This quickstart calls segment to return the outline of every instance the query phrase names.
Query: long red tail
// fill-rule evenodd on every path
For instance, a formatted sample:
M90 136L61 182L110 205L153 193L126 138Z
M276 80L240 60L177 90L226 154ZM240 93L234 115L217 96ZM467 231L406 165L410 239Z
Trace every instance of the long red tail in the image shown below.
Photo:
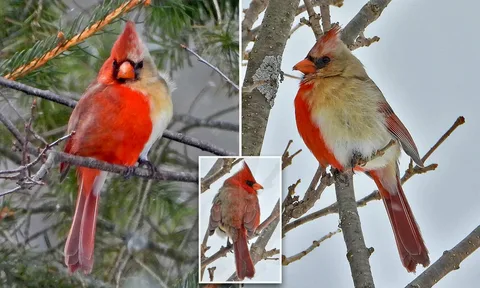
M91 273L94 260L93 255L96 224L96 219L98 211L98 200L100 191L104 183L107 173L94 169L79 167L77 170L77 175L79 188L75 213L73 218L72 225L66 243L64 252L65 256L65 262L71 274L80 268L86 274Z
M392 226L400 257L404 266L408 272L415 272L416 266L421 263L425 268L430 262L427 249L425 245L418 226L415 220L402 188L398 172L398 168L395 163L380 170L370 171L370 174L376 183L378 187L384 203Z
M236 264L236 271L238 279L242 280L246 277L253 278L255 272L255 268L251 258L247 242L247 234L245 228L238 231L237 240L233 242L235 260Z

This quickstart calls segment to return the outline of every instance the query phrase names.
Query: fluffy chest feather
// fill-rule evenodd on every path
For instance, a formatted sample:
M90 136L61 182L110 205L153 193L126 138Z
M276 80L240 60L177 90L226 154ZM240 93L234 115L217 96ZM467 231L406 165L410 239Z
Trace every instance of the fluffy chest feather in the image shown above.
M376 91L363 84L360 80L347 83L342 77L334 77L340 79L323 79L314 84L304 96L306 102L310 109L310 115L312 122L319 130L323 141L329 152L333 154L336 160L343 167L351 167L351 159L356 154L368 159L378 150L386 146L392 137L385 125L385 118L378 110L378 103L381 99L381 95L375 95ZM364 169L368 170L382 167L400 155L400 146L391 147L385 155L368 163Z

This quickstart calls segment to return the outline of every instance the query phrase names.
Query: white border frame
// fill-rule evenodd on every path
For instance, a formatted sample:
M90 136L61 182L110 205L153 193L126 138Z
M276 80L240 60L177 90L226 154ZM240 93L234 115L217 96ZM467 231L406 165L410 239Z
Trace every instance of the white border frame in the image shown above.
M252 159L256 158L263 159L279 159L279 174L280 188L279 195L280 211L279 215L280 219L279 223L280 227L280 234L279 261L278 259L280 274L280 281L262 281L254 282L232 281L226 281L220 282L216 281L212 282L208 282L202 281L201 276L201 251L202 239L201 222L200 216L201 210L201 204L200 200L202 195L201 190L201 179L199 178L198 185L198 191L199 195L198 200L198 222L198 233L199 237L198 246L198 276L199 284L243 284L247 285L252 284L283 284L283 273L282 258L283 248L282 229L281 225L282 221L282 207L283 185L282 161L281 156L199 156L198 167L198 172L199 177L201 177L201 164L202 158L208 159L231 158L237 158ZM249 245L249 249L252 247Z

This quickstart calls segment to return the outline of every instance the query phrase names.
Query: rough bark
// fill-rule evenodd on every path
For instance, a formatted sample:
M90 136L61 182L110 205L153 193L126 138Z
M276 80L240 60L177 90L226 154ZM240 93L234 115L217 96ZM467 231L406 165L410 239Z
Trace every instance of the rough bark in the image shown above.
M244 92L242 96L242 155L249 156L259 155L262 146L269 115L278 87L280 75L280 65L286 42L289 36L290 30L299 4L299 0L270 0L262 24L257 41L255 43L250 54L245 78L244 82L244 86L250 86L255 84L255 82L264 81L264 84L257 87L250 92Z
M381 13L387 6L392 0L372 0L365 4L362 8L357 14L345 27L342 31L341 37L343 42L348 46L352 45L359 34L364 31L366 27L380 17Z
M367 248L364 240L354 192L353 181L353 171L349 169L342 173L338 172L334 173L336 195L339 209L340 226L343 232L344 239L347 247L347 258L349 262L352 276L354 283L354 287L359 288L371 288L375 287L369 262L370 252Z

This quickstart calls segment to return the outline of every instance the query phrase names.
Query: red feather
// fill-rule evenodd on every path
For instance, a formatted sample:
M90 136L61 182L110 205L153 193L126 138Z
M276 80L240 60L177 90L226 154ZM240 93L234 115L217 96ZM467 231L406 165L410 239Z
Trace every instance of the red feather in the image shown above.
M300 87L294 102L295 108L295 113L298 132L303 139L306 145L324 168L330 165L338 169L343 169L342 165L337 160L333 154L326 145L320 130L316 123L313 121L310 107L304 98L304 94L309 92L313 88L313 84L308 84L302 83Z

